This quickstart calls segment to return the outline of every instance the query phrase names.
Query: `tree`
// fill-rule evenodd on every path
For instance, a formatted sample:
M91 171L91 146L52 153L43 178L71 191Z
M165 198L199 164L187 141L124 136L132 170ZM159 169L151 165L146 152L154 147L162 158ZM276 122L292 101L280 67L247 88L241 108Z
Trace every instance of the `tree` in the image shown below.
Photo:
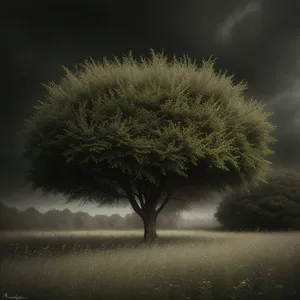
M93 217L91 217L88 213L80 211L75 213L73 218L74 222L74 227L77 229L93 229L94 226Z
M277 170L269 173L268 184L264 183L250 187L248 193L237 191L227 195L220 204L215 215L218 221L225 227L232 230L251 230L258 229L273 230L300 229L300 174L294 171L282 170Z
M62 224L59 222L60 218L59 219L60 211L56 209L52 209L47 211L44 214L44 223L45 229L52 230L62 230L64 229Z
M117 229L125 229L126 227L125 219L121 216L118 214L112 214L112 215L108 217L108 223L110 227L110 228Z
M18 209L14 207L9 207L4 204L5 203L0 202L0 230L5 230L20 229L23 224L22 219L20 215L20 213Z
M73 213L68 209L64 209L64 210L60 212L60 221L61 219L64 226L65 230L69 230L74 228L74 221L73 217L74 217Z
M32 207L29 208L22 212L20 212L20 217L23 221L24 225L20 228L25 229L42 229L43 227L43 215L36 209Z
M95 225L95 229L111 229L109 223L109 217L106 215L95 215L93 218Z
M151 58L138 61L130 55L120 60L109 61L105 58L101 63L89 60L76 67L74 71L65 68L65 77L58 83L52 82L45 86L47 91L46 98L37 105L33 117L26 122L22 133L26 135L25 156L30 162L29 178L33 183L33 189L42 189L45 193L64 194L71 201L97 201L102 205L129 202L134 210L142 219L144 226L144 241L149 242L157 239L156 226L157 216L181 189L218 190L228 186L246 185L250 182L263 180L269 164L267 156L274 152L268 147L276 141L271 134L275 128L267 119L272 114L264 111L264 107L253 99L245 99L246 84L242 82L234 85L233 76L214 71L214 60L203 61L201 68L186 56L179 59L175 57L170 62L164 54L151 52Z
M126 226L130 228L131 229L136 229L141 228L143 227L143 223L140 217L134 212L133 213L127 214L126 214L124 218L126 223Z

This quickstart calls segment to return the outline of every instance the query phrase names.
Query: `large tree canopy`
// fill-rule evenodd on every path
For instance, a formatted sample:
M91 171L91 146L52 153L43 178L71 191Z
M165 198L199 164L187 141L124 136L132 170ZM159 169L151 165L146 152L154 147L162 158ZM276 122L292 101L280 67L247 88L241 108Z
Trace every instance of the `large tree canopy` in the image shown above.
M237 191L226 196L220 204L215 215L218 221L225 227L229 229L240 230L264 229L269 230L300 229L300 174L294 171L282 170L270 172L268 179L268 183L261 183L250 187L248 193Z
M35 115L26 124L23 132L27 138L25 154L31 163L29 178L34 184L34 188L40 188L47 193L62 193L70 199L79 199L83 201L95 200L104 204L120 201L129 201L136 213L140 215L145 224L145 235L151 236L155 228L155 220L157 215L181 188L212 189L221 189L227 186L244 185L259 180L263 180L269 165L267 158L272 152L270 145L276 140L272 137L273 125L267 120L271 113L265 112L263 106L253 99L245 99L244 92L246 88L246 83L234 84L232 76L214 70L214 60L203 61L201 68L187 57L170 60L161 53L157 54L151 51L151 58L136 60L130 55L120 60L96 62L92 60L86 61L73 71L65 69L65 75L59 83L52 82L45 86L47 90L46 98L35 107Z

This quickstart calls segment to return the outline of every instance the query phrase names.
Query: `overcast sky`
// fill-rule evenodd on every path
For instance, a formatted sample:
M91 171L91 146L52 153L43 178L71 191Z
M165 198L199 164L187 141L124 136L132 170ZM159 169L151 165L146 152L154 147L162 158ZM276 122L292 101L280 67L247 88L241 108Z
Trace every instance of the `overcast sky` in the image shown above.
M266 109L275 113L272 119L277 126L276 136L279 140L275 147L276 153L273 157L273 161L277 166L299 168L300 164L300 60L300 0L263 0L253 1L231 0L189 0L175 1L163 0L123 1L119 0L51 1L9 1L1 6L2 18L1 34L2 62L3 73L0 116L1 120L0 133L2 138L0 150L0 200L22 208L32 205L42 210L54 207L63 207L64 198L60 196L45 197L37 192L33 194L29 186L24 183L28 166L22 157L23 142L15 133L23 126L23 121L33 113L32 106L42 99L44 92L41 83L59 79L62 74L62 65L70 67L86 58L100 59L104 56L111 58L113 54L118 56L131 50L136 57L148 55L149 49L162 50L167 54L180 56L185 53L194 59L208 58L212 53L217 59L217 68L226 69L240 80L245 79L249 85L248 94L257 98L266 104ZM119 212L89 206L85 208L72 205L72 210L85 210L90 212L105 213Z

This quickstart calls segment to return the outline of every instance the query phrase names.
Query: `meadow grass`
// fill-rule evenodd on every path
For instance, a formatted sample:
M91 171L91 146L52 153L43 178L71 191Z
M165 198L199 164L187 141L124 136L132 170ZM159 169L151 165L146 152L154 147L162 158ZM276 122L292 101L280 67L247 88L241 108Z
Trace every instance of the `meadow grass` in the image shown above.
M116 299L160 299L165 300L174 299L179 300L214 299L218 300L257 299L300 299L300 232L276 233L237 233L206 231L185 231L158 231L160 238L157 244L146 246L141 243L142 231L80 231L58 232L49 231L13 232L1 232L0 238L1 254L0 279L0 288L2 295L13 296L17 294L32 299L97 299L101 300Z

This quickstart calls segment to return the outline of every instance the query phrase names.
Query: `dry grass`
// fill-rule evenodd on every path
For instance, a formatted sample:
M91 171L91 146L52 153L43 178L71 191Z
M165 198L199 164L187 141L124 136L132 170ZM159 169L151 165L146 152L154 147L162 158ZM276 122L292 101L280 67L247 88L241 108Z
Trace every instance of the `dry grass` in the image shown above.
M2 258L0 273L1 278L0 285L2 296L5 292L10 296L16 294L34 299L176 299L280 299L300 299L300 233L295 232L285 233L234 233L199 231L161 231L159 244L148 247L140 244L141 232L137 231L119 232L105 231L101 232L97 231L83 232L30 232L2 233L0 241Z

